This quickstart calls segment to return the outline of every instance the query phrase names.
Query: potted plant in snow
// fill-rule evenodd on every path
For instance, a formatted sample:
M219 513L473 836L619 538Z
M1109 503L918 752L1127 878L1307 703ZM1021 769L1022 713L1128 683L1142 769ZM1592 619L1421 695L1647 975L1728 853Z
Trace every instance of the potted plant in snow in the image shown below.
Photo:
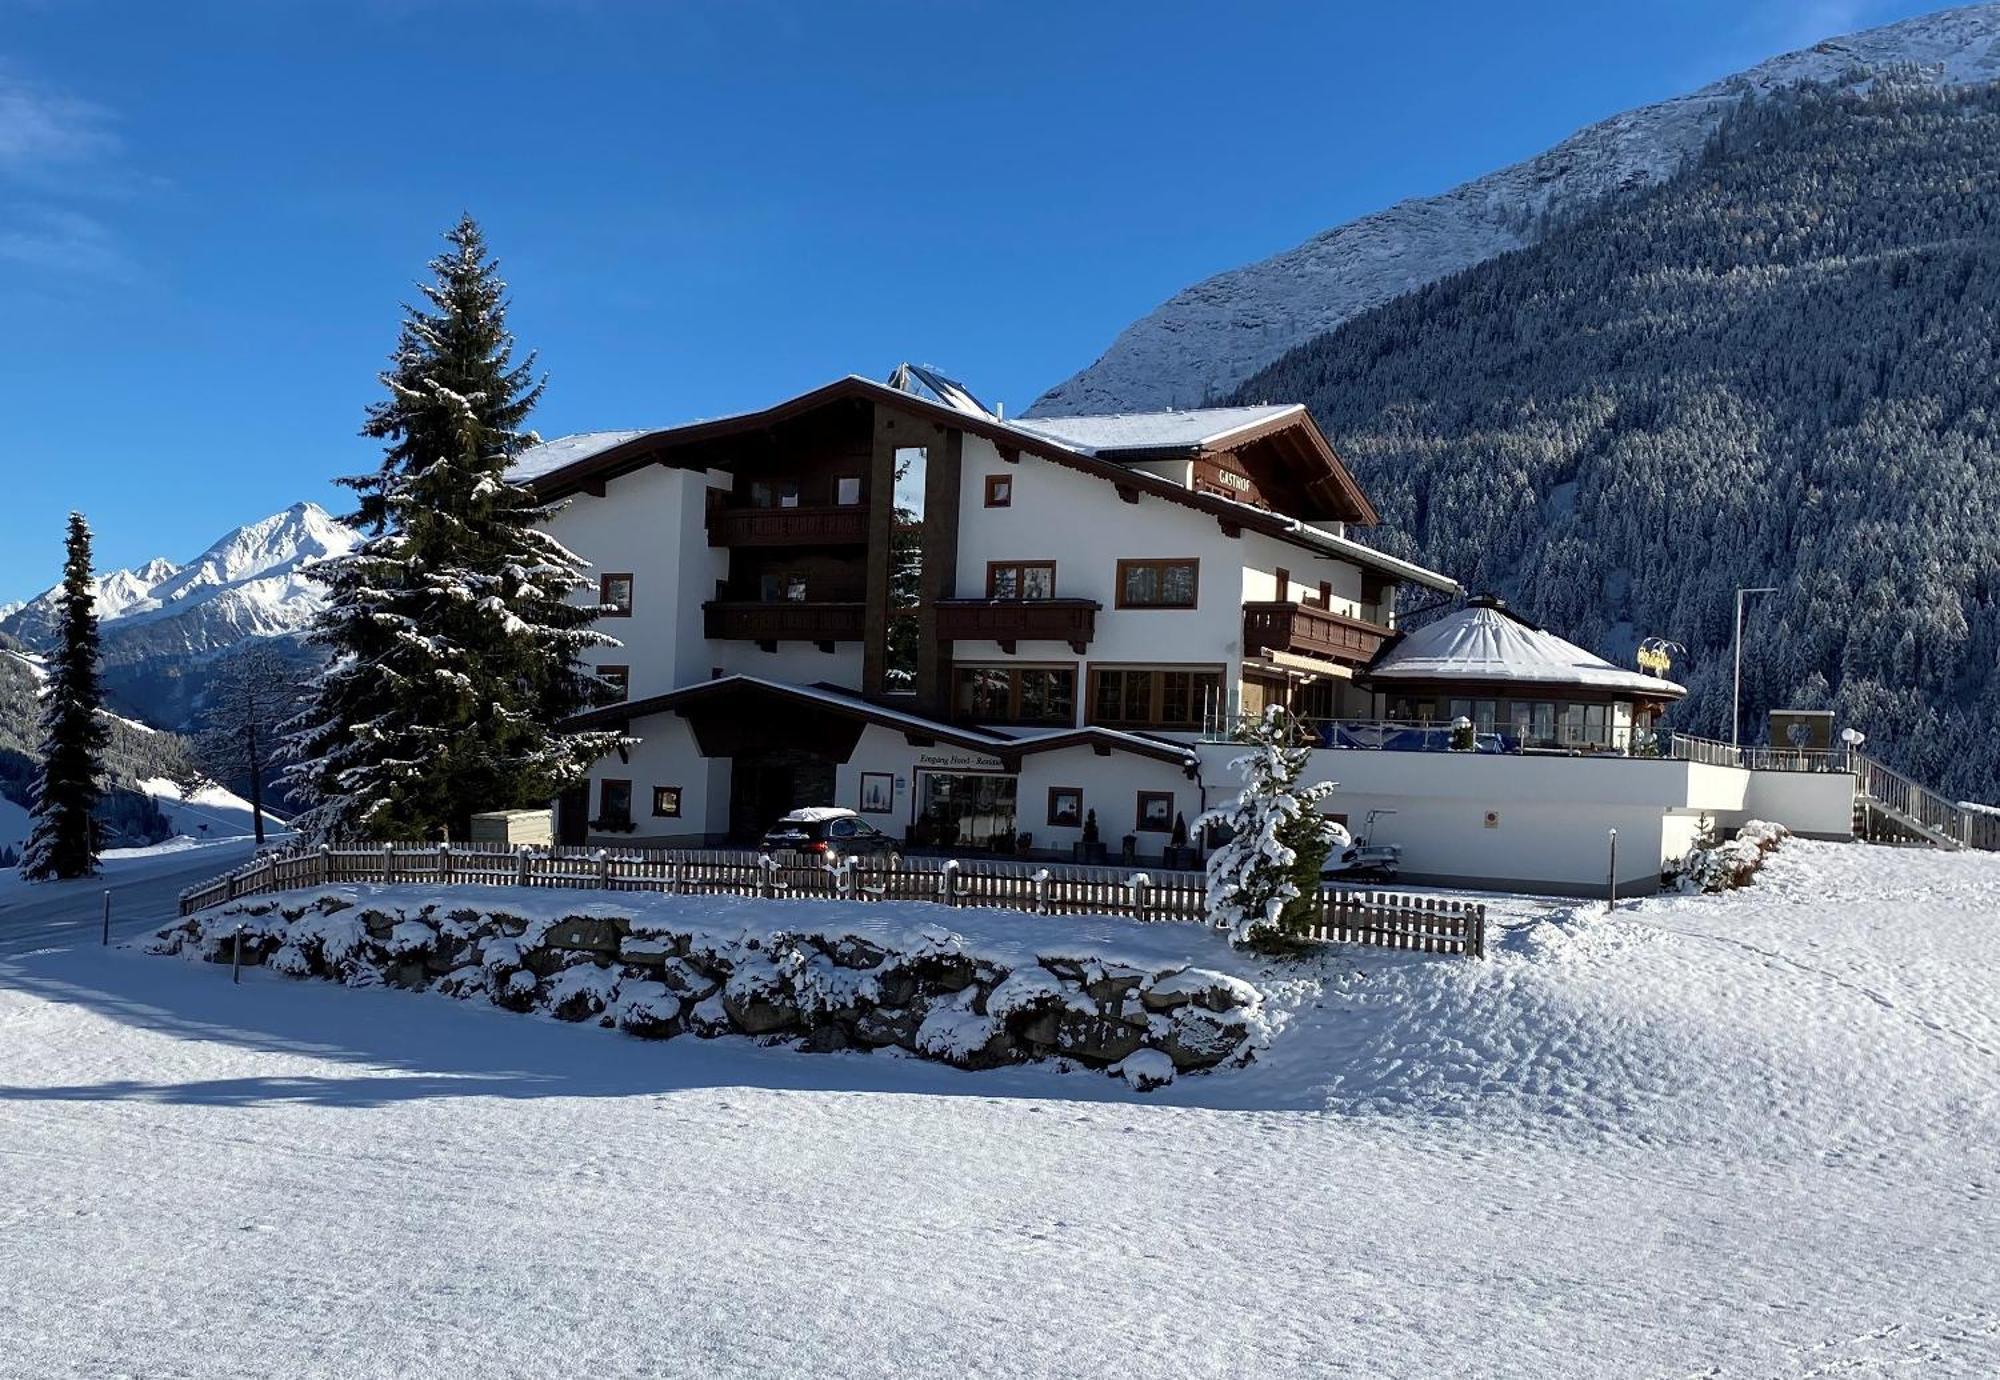
M1100 839L1095 809L1086 811L1081 841L1075 845L1075 856L1078 861L1085 864L1104 864L1107 860L1106 849Z
M1199 867L1198 850L1190 846L1187 826L1184 814L1176 812L1170 842L1164 853L1164 866L1169 870L1189 871Z

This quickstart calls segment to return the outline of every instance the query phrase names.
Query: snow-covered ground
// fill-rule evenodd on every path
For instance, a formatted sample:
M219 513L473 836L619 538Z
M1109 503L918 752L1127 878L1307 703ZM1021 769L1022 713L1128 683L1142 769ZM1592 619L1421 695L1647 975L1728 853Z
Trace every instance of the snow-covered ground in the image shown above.
M251 835L254 831L251 807L248 801L221 786L206 786L189 798L174 782L163 777L139 781L138 787L153 798L177 835L200 840ZM284 832L284 826L266 810L265 822L267 834Z
M1746 893L1602 908L1508 899L1495 907L1504 929L1486 963L1347 950L1264 979L1294 1018L1259 1064L1142 1096L1103 1076L1022 1069L976 1075L879 1055L804 1055L733 1040L656 1044L399 991L344 989L88 947L48 950L0 962L0 1153L11 1171L0 1211L0 1374L1190 1375L1767 1376L2000 1374L2000 1281L1993 1196L2000 1181L2000 1000L1988 955L2000 906L2000 858L1794 842ZM0 936L38 921L18 889L0 891Z

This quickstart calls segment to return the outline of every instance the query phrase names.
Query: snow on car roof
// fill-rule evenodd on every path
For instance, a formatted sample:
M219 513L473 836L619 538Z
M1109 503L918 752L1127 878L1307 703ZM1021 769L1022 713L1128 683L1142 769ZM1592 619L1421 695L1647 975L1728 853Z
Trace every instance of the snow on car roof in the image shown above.
M839 818L858 817L855 811L846 807L804 807L791 811L780 819L779 823L820 823Z

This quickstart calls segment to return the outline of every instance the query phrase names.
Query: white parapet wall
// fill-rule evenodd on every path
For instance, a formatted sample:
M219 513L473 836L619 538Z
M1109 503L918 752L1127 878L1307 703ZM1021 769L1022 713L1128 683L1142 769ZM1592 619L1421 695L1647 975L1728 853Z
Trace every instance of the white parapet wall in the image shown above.
M1564 894L1603 895L1612 875L1610 830L1617 829L1617 877L1621 895L1657 890L1662 863L1686 852L1704 817L1725 830L1753 817L1772 818L1797 832L1826 837L1850 836L1853 784L1852 777L1752 771L1680 761L1615 757L1322 750L1314 752L1307 782L1334 780L1340 788L1327 807L1346 816L1351 829L1364 828L1370 810L1392 811L1373 825L1373 841L1401 845L1406 880ZM1226 764L1242 750L1226 743L1202 746L1203 775L1211 800L1226 799L1236 783Z

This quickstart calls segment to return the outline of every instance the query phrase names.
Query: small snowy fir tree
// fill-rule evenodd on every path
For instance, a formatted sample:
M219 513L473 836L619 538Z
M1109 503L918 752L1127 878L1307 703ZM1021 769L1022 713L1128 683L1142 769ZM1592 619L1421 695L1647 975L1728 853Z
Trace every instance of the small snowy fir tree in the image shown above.
M577 661L583 648L616 643L594 630L597 608L568 598L588 586L582 562L543 530L555 509L507 477L513 454L535 439L520 428L542 392L532 357L515 365L502 284L476 224L467 216L445 236L449 248L431 261L424 305L406 307L397 348L382 381L390 396L370 408L363 433L386 442L380 470L341 481L360 494L355 520L370 536L355 552L317 567L330 599L312 637L332 655L288 735L286 778L309 805L298 826L317 838L465 839L475 811L541 806L582 778L590 763L619 745L615 733L563 733L559 725L608 693Z
M81 513L69 516L64 574L58 599L59 641L51 657L41 705L41 769L31 789L32 828L20 861L21 876L34 881L76 879L97 871L97 835L92 813L101 795L103 756L111 732L102 714L98 659L98 623L92 579L90 532Z
M1315 807L1335 789L1332 782L1301 788L1296 783L1310 761L1311 748L1288 711L1275 705L1242 733L1253 749L1230 763L1245 784L1236 800L1202 816L1196 827L1225 827L1231 836L1210 855L1207 868L1207 904L1212 920L1229 928L1232 942L1242 944L1275 937L1310 907L1317 890L1319 870L1334 836L1333 825Z

